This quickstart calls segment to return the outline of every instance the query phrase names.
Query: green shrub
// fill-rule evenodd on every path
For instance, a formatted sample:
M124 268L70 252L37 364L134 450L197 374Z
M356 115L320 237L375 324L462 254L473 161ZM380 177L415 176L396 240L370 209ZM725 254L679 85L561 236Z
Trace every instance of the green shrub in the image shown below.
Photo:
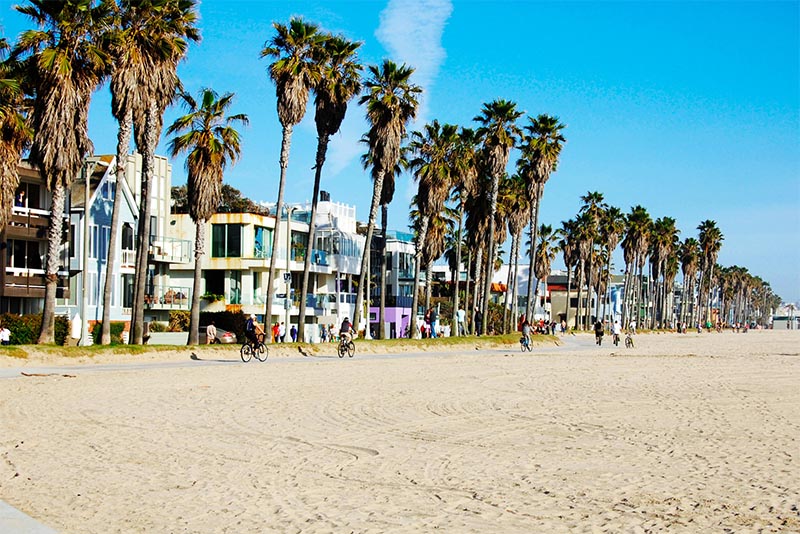
M213 302L220 301L225 299L224 295L220 294L204 293L200 298L200 299L205 300L209 302Z
M34 344L37 342L41 328L41 314L20 315L10 314L3 314L0 318L0 323L5 326L11 331L10 340L11 345L28 344ZM56 316L55 320L54 335L56 344L63 345L69 331L69 319L65 316Z
M168 330L171 332L185 332L189 330L190 316L190 311L180 310L170 311Z
M122 334L125 328L125 322L111 322L110 329L111 345L123 344ZM102 322L96 322L92 331L92 335L93 343L97 345L101 344Z
M153 333L154 332L164 332L168 331L168 326L166 323L158 321L151 321L149 324L149 332Z

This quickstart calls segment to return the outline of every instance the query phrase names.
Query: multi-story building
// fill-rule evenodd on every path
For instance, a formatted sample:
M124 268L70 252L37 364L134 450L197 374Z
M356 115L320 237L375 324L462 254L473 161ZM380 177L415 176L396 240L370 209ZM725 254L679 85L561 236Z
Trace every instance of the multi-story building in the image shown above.
M52 196L46 187L45 180L37 169L24 160L18 167L20 182L15 197L15 205L12 209L11 219L3 230L0 236L0 260L4 268L0 272L0 312L25 314L40 313L44 304L45 282L45 265L48 243L48 231L51 214ZM68 263L68 251L70 239L69 226L65 220L63 238L60 252L61 264L58 273L57 298L66 298L70 297ZM65 214L69 214L69 197L65 203Z
M112 285L110 319L114 321L130 321L133 302L133 286L137 275L135 263L141 187L142 157L138 154L131 154L126 161L126 180L118 183L115 176L116 158L112 154L87 158L85 171L89 176L87 191L85 178L74 181L70 193L71 201L69 263L69 295L57 301L57 312L74 318L83 316L82 307L87 306L85 314L91 324L102 319L104 283L107 275L113 276ZM189 288L170 285L168 265L188 262L191 243L164 236L168 227L171 181L171 167L164 157L156 156L151 195L151 229L149 239L149 257L145 293L145 320L167 320L169 311L177 309L189 310ZM116 195L121 195L119 226L115 243L110 243L111 218ZM107 264L108 249L112 246L116 247L116 262L112 267Z
M386 242L386 260L387 277L385 290L386 294L384 322L388 338L407 337L408 326L411 322L411 308L413 303L415 247L413 234L407 232L387 231ZM378 235L373 238L373 244L371 258L371 266L372 280L379 282L372 287L369 312L369 319L371 331L375 335L379 333L380 292L381 266L378 260L382 243L383 236Z
M284 208L277 224L281 224L280 242L276 244L276 261L275 292L271 317L265 321L267 286L276 216L250 213L216 213L206 225L206 253L203 259L201 287L201 310L210 311L231 310L256 315L261 323L286 323L287 333L299 320L299 306L305 255L309 232L310 206L295 205ZM306 303L305 325L338 324L345 316L352 317L355 301L354 276L358 271L365 237L356 234L355 207L324 200L318 203L317 225L310 269L310 279ZM170 224L172 234L176 239L194 240L196 226L188 214L172 214ZM188 264L170 264L170 283L187 287L193 286L194 265L193 258ZM319 328L306 327L307 342L318 339Z

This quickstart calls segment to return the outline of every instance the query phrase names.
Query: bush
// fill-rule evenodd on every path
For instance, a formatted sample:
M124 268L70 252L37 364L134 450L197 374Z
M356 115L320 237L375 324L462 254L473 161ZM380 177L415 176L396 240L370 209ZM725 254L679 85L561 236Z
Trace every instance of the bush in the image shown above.
M123 344L122 334L125 328L125 322L111 322L110 330L111 342L110 340L111 345ZM97 345L101 344L102 322L96 322L92 331L92 335L93 343Z
M164 332L168 331L168 326L166 323L158 321L151 321L148 327L150 332Z
M0 318L0 323L5 326L11 331L10 342L12 345L25 344L34 344L37 342L41 328L41 314L22 315L4 314ZM68 334L69 330L69 319L65 316L55 316L55 323L54 334L56 344L63 345Z
M190 316L190 311L180 310L170 311L168 330L171 332L185 332L189 330Z

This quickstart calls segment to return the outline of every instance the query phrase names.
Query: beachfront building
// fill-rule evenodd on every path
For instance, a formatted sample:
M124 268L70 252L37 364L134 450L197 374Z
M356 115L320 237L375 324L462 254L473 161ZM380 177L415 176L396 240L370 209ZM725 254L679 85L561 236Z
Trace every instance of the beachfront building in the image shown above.
M386 240L386 265L387 273L384 323L386 335L390 339L409 336L407 334L410 321L414 284L414 254L415 250L413 234L407 232L387 231ZM381 286L380 282L381 278L380 251L382 247L383 236L379 233L373 239L373 245L371 253L371 270L372 280L379 282L372 286L370 294L369 323L373 337L379 333ZM423 280L419 288L425 288Z
M103 311L103 293L106 275L112 276L110 320L129 322L131 318L134 280L137 275L135 263L141 184L142 159L139 154L128 155L126 166L126 180L118 183L115 176L116 157L111 155L95 156L86 159L85 172L89 176L88 191L85 177L74 181L71 188L69 267L69 295L57 301L57 313L66 315L73 321L85 315L91 324L101 320ZM171 167L165 157L156 156L151 199L151 229L149 239L149 260L146 275L145 302L145 321L166 320L171 310L178 309L188 310L188 287L174 287L170 284L168 267L170 263L185 263L189 261L190 242L178 240L164 236L168 226ZM119 226L115 243L110 242L111 218L116 195L121 198ZM107 264L108 249L112 246L116 248L116 261L112 267ZM182 298L169 298L169 289Z
M51 215L52 195L47 189L45 181L38 170L26 160L18 164L19 183L10 220L0 235L0 263L4 267L0 272L0 313L29 314L41 313L44 304L45 282L45 264L48 242L47 232ZM65 219L62 244L59 255L61 259L61 266L58 271L57 298L69 298L70 294L69 284L68 253L70 238L69 225ZM69 194L65 201L65 214L69 213Z
M215 213L206 225L206 253L203 259L201 286L201 311L240 311L246 314L255 314L260 322L271 324L284 322L287 333L299 320L299 306L306 249L309 234L310 204L286 205L277 221L274 206L269 206L269 215L250 213ZM338 325L345 316L352 318L355 304L354 282L357 278L365 238L356 233L355 207L330 201L325 193L318 205L315 244L312 250L309 288L306 297L306 314L303 320L306 325ZM276 244L276 260L275 291L271 317L265 320L267 287L275 224L281 224L280 242ZM170 223L171 237L183 240L194 239L196 226L188 214L172 214ZM170 265L171 284L192 288L194 272L194 257L187 263ZM318 341L319 327L310 328L306 326L306 341Z

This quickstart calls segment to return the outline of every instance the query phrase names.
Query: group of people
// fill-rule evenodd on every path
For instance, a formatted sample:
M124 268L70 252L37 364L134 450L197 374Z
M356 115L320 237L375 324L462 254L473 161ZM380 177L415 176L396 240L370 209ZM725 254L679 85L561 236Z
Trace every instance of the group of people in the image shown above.
M323 343L328 342L332 343L339 342L345 333L351 340L353 336L354 328L348 316L342 322L339 328L338 328L332 323L326 326L325 324L320 324L320 339Z
M422 338L436 338L440 337L439 324L438 312L435 307L431 307L426 312L422 324L420 324L420 332Z

